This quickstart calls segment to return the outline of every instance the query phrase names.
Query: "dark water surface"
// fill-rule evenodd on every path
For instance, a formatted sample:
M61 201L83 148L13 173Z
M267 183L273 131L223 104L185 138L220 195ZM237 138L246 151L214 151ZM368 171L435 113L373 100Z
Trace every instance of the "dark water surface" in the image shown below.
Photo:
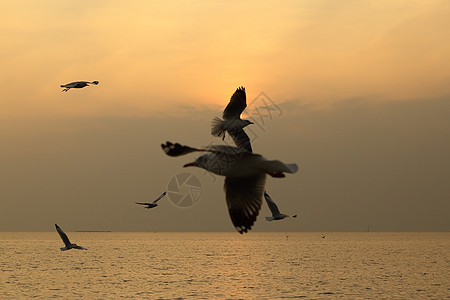
M241 235L234 232L226 233L118 233L68 232L70 240L89 249L87 251L75 250L61 252L62 242L56 232L39 233L0 233L0 299L35 298L45 299L54 298L116 299L121 298L148 299L212 299L216 298L237 299L275 299L292 298L325 299L341 298L352 299L379 299L383 298L400 299L450 299L450 233L324 233L326 237L321 239L321 233L252 233Z

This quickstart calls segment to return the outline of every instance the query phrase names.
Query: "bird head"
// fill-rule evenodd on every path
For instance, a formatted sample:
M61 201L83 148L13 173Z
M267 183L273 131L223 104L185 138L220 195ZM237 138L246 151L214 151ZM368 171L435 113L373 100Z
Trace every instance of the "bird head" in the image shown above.
M188 167L192 166L199 167L204 169L208 169L208 165L210 165L213 161L214 158L215 160L215 156L211 155L211 153L207 153L209 154L205 154L199 157L194 161L190 163L185 164L183 167Z
M245 127L249 125L254 124L252 121L244 119L243 121L242 119L243 125L243 127Z
M182 166L185 167L197 166L195 160L194 162L188 163Z

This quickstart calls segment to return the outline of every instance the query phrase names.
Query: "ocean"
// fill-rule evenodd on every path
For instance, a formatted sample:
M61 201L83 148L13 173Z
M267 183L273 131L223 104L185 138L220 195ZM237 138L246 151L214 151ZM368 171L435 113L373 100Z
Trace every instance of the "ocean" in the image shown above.
M84 251L74 249L62 252L63 243L56 232L0 233L0 299L50 299L54 298L71 299L287 299L303 298L314 299L450 299L450 233L379 233L371 232L349 233L312 233L288 232L264 233L252 232L242 235L235 232L193 233L182 233L142 232L138 233L92 232L66 232L72 241L89 249Z

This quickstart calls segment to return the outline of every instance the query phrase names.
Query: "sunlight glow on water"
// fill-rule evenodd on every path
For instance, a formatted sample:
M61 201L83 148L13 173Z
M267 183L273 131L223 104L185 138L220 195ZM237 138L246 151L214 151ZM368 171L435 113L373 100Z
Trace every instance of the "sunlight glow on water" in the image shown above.
M322 239L320 233L284 233L251 233L244 235L229 233L96 233L67 232L71 241L89 249L87 251L73 250L62 252L58 248L64 246L56 232L42 233L0 233L0 299L40 297L45 298L82 298L91 299L138 298L159 299L184 298L197 299L226 298L236 299L313 298L317 299L341 297L350 298L450 298L450 233L325 233L326 238Z

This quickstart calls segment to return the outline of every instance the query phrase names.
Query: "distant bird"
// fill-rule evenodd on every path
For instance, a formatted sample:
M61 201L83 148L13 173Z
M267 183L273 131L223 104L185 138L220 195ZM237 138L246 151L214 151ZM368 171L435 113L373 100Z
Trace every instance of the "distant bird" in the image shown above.
M325 234L324 236L322 233L321 238L325 238Z
M139 202L135 202L136 204L145 205L147 206L145 208L149 209L158 206L157 202L165 196L167 192L165 190L158 198L151 203L145 203Z
M63 230L56 224L55 225L56 229L65 245L65 247L59 249L62 251L71 250L69 249L74 249L87 250L87 249L81 246L75 245L77 244L72 244L67 236Z
M225 133L228 132L238 148L244 149L250 152L252 152L249 136L244 132L243 128L254 123L249 120L241 119L240 116L246 107L246 95L244 87L239 87L232 96L228 104L223 112L223 120L217 117L212 120L211 129L211 135L221 137L223 141L225 138Z
M266 220L269 221L277 220L281 220L288 217L296 218L298 216L296 215L292 215L292 216L285 214L280 213L280 212L276 204L265 190L264 192L264 196L267 204L272 214L272 216L270 217L266 217Z
M268 160L262 156L236 147L224 145L214 145L202 148L194 148L168 142L161 145L165 153L170 156L178 156L198 151L207 153L199 157L193 162L184 165L184 167L195 166L225 177L224 187L226 196L226 200L231 220L236 229L241 234L250 230L256 219L261 207L266 178L266 174L274 177L281 178L285 177L285 173L295 173L298 169L297 164L285 164L278 160Z
M88 82L86 81L78 81L70 83L62 85L59 86L65 88L61 91L66 92L70 89L73 88L82 88L87 86L90 84L98 85L100 83L97 81Z

